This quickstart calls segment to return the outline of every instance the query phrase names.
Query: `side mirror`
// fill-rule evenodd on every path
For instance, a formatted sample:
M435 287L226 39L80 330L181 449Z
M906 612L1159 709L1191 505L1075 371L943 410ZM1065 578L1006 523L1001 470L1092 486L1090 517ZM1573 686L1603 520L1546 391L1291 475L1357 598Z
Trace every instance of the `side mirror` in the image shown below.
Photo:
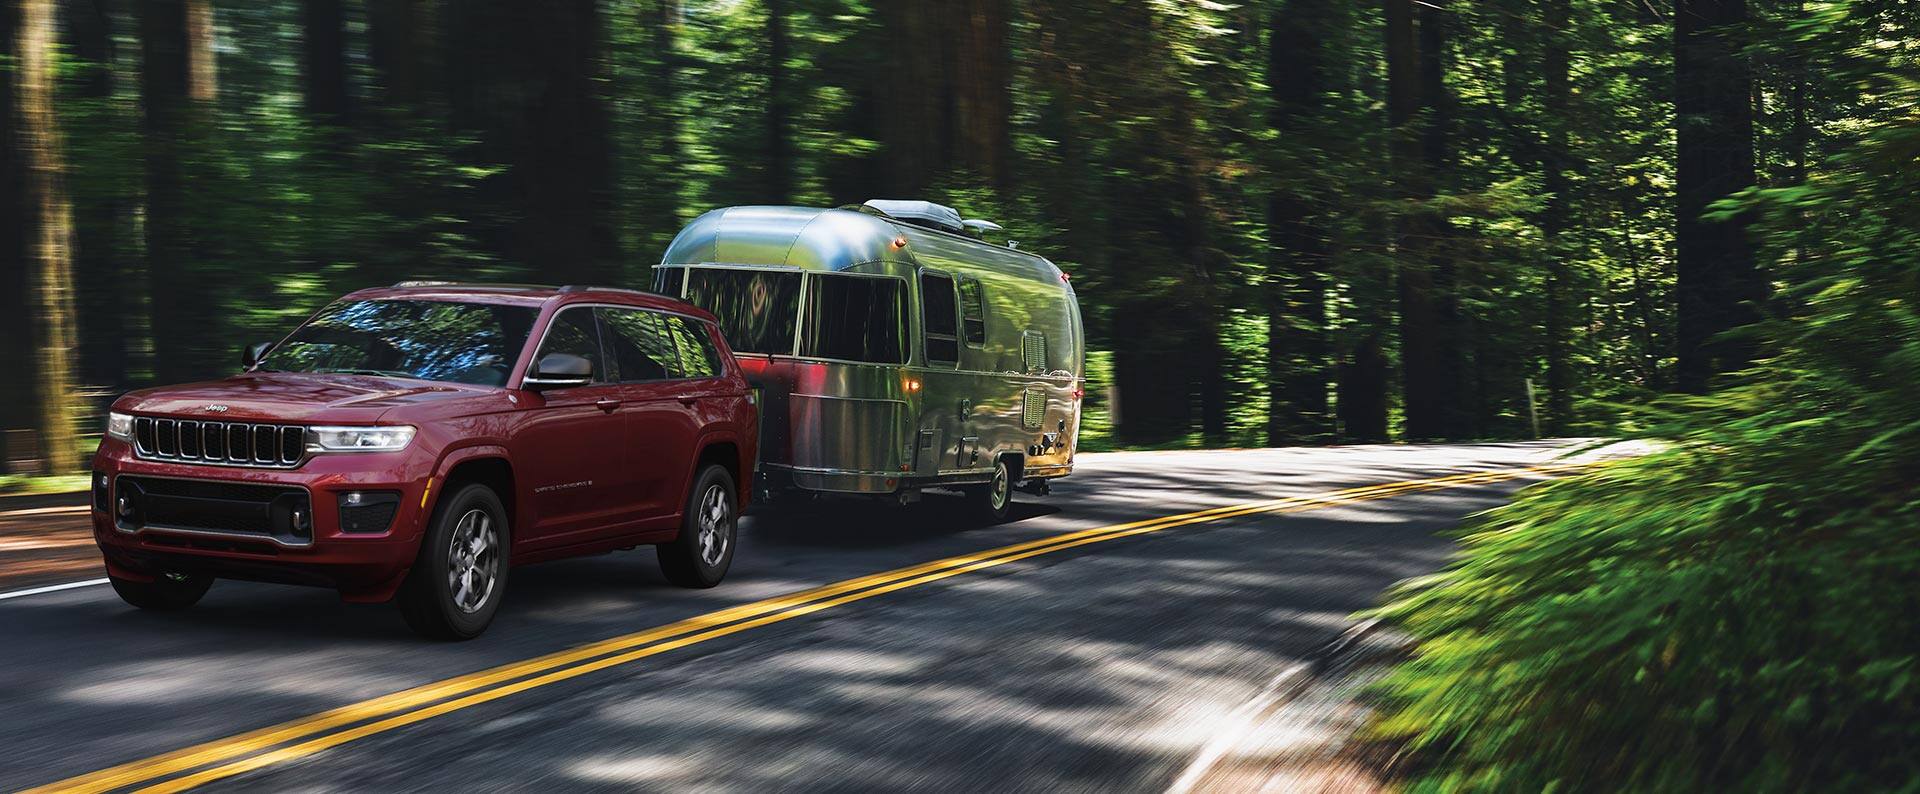
M244 369L252 369L271 349L274 343L268 342L261 342L242 347L242 363Z
M592 378L592 362L585 357L564 353L554 353L542 357L522 381L523 387L530 389L544 389L574 387L588 385Z

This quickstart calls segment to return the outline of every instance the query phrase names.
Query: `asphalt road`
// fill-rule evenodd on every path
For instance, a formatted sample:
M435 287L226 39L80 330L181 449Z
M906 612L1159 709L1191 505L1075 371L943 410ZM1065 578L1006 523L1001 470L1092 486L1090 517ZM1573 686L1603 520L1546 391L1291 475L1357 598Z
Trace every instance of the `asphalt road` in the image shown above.
M1019 495L1009 524L980 528L958 521L954 500L936 495L905 511L849 503L749 517L730 579L714 590L684 591L664 583L649 549L518 569L491 631L472 643L436 644L414 638L391 607L344 605L327 591L220 581L200 606L180 614L137 613L98 585L0 601L0 790L32 787L119 766L100 786L320 791L606 789L1163 790L1180 775L1234 709L1351 625L1393 582L1441 567L1452 547L1439 533L1547 474L1513 470L1553 463L1564 443L1538 443L1086 455L1049 498ZM1305 499L1349 489L1479 471L1514 473ZM371 700L489 669L497 672L386 700ZM323 715L255 740L232 736ZM763 601L850 580L858 583L769 604ZM526 661L612 639L557 660ZM188 758L162 755L209 742ZM916 573L878 575L931 562Z

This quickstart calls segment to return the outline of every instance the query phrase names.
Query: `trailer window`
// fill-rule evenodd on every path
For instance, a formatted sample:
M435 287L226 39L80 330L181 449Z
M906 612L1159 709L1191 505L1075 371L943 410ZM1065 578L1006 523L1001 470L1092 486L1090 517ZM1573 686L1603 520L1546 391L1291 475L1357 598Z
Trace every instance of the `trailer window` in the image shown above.
M728 344L737 352L778 354L791 354L793 346L800 289L800 275L796 272L694 268L687 271L686 301L715 313Z
M977 347L984 345L986 335L985 304L982 284L975 278L963 276L958 283L961 301L962 319L962 328L965 344Z
M958 362L958 323L953 279L943 274L923 271L920 278L926 358L929 364L952 364Z
M802 339L801 353L806 356L865 362L903 364L905 285L903 281L892 278L818 274L813 278L807 301L806 326Z
M655 267L654 272L654 293L678 298L682 296L686 279L687 271L686 267Z

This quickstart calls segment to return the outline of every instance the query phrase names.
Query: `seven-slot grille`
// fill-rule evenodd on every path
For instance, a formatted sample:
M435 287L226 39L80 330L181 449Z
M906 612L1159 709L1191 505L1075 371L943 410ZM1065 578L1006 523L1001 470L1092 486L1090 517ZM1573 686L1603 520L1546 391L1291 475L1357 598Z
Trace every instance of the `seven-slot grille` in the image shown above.
M135 451L140 458L244 466L290 468L299 465L305 456L306 428L299 426L144 417L135 417Z

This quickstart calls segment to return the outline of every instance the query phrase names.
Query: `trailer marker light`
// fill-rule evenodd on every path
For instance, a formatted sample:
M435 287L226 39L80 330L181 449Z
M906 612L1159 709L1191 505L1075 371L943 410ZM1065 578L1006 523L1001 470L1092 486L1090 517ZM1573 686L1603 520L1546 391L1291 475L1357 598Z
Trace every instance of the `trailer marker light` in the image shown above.
M908 392L917 392L921 389L922 385L921 381L914 379L908 379L905 383L905 387Z
M895 238L892 242L892 247L896 250L903 249L908 244L908 240L903 234Z

